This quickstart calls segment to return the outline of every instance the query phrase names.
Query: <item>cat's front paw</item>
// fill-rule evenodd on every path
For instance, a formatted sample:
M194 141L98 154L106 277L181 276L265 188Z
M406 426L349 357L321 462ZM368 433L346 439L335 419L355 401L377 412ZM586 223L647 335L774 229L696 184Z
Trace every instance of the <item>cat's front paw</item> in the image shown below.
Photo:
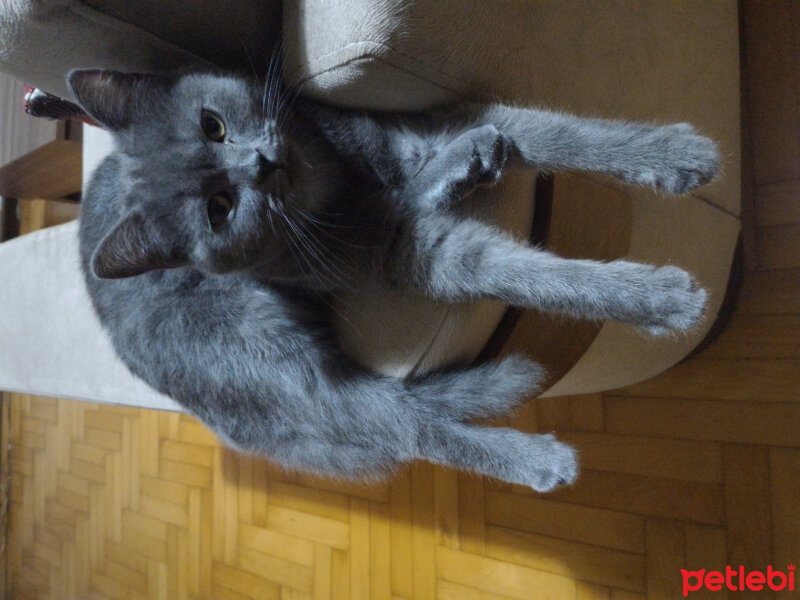
M511 141L497 130L493 125L484 125L468 133L473 146L472 155L465 180L465 184L470 187L496 183L502 175L511 150Z
M438 151L416 175L406 185L405 193L415 207L422 207L426 210L435 210L450 206L472 193L476 187L483 185L493 185L501 178L512 149L512 142L492 125L484 125L464 132Z
M651 186L670 194L683 194L712 180L718 172L720 167L719 153L715 142L698 134L690 124L683 123L656 128L646 136L646 148L639 156L640 164L634 167L626 178L629 182Z
M498 131L493 125L484 125L464 133L450 144L448 155L455 164L449 183L449 194L459 198L467 196L477 187L481 185L493 185L501 178L507 161L511 152L512 144L511 140Z
M632 323L654 336L658 336L677 331L685 332L693 328L701 319L704 313L707 295L706 291L698 285L689 273L677 267L665 266L654 269L647 279L648 295L647 309Z
M537 445L541 445L539 451L535 453L536 458L525 478L519 482L539 492L548 492L559 486L572 484L576 480L579 471L577 451L572 447L558 440L550 434L536 436Z

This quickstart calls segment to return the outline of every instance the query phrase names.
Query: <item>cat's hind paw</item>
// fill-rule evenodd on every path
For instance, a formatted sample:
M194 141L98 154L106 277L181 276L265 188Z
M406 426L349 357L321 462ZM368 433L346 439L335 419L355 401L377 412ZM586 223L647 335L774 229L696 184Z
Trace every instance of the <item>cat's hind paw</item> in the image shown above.
M577 451L572 447L558 440L551 434L536 436L538 444L542 446L536 454L536 458L526 476L519 482L539 492L548 492L559 486L572 484L576 480L579 471Z
M690 124L681 123L655 128L647 138L647 150L640 155L641 164L624 177L631 183L651 186L670 194L683 194L712 180L720 170L720 160L717 145L710 139L699 135ZM647 154L652 154L652 159L647 158Z

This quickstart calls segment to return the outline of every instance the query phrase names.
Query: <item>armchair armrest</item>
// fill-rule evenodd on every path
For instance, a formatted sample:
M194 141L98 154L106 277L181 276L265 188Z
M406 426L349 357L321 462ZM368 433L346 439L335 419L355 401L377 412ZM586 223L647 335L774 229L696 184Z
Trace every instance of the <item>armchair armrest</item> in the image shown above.
M92 308L79 267L77 222L41 230L0 244L0 308L0 389L32 394L134 405L171 410L181 410L178 405L134 377L117 357Z

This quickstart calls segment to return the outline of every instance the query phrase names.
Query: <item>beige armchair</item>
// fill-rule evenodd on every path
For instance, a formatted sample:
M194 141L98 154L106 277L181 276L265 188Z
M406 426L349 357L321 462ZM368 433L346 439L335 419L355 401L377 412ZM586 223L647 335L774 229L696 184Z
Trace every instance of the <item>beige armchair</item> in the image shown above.
M355 294L342 298L337 329L350 354L371 368L400 376L513 349L525 351L549 368L548 396L607 390L651 377L675 364L700 342L711 327L723 301L740 226L738 30L736 2L680 3L664 0L633 4L616 0L603 3L507 0L490 4L468 0L308 0L284 3L254 0L226 4L224 19L212 0L132 3L114 0L0 2L0 69L52 93L69 99L63 78L71 67L100 67L131 71L163 70L195 63L265 72L280 27L284 32L286 80L301 84L303 93L326 102L382 110L417 110L466 98L551 107L586 115L667 122L688 121L721 144L725 170L718 180L692 194L674 198L582 173L560 174L550 180L513 172L499 187L474 198L468 209L524 237L533 237L561 255L605 259L623 257L660 264L675 263L694 273L710 294L707 321L696 331L685 337L651 339L616 323L587 323L511 310L492 302L455 306L435 305L421 298L386 293ZM177 406L133 377L118 360L92 312L78 267L75 224L66 224L0 244L0 389L171 409ZM90 171L111 147L104 132L86 127L84 138L84 174Z

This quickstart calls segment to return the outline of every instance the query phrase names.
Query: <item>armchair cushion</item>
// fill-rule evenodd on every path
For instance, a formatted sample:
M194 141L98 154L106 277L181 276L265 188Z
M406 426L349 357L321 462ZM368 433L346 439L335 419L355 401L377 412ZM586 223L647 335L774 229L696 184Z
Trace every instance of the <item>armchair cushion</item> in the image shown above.
M739 214L739 68L737 2L684 3L656 0L632 5L622 2L588 3L583 0L568 0L560 2L510 1L492 3L463 0L339 0L308 0L286 3L284 10L284 35L287 48L286 79L300 82L304 93L324 101L379 110L418 110L459 99L496 100L525 105L542 106L588 116L667 122L688 121L720 143L725 162L726 175L700 190L702 197L735 215Z
M92 67L143 72L167 71L193 64L215 65L230 68L259 68L264 74L280 28L280 0L239 0L221 5L213 0L144 0L133 2L122 0L51 0L47 1L13 0L0 3L0 69L23 81L62 98L74 100L65 83L65 75L71 69Z

